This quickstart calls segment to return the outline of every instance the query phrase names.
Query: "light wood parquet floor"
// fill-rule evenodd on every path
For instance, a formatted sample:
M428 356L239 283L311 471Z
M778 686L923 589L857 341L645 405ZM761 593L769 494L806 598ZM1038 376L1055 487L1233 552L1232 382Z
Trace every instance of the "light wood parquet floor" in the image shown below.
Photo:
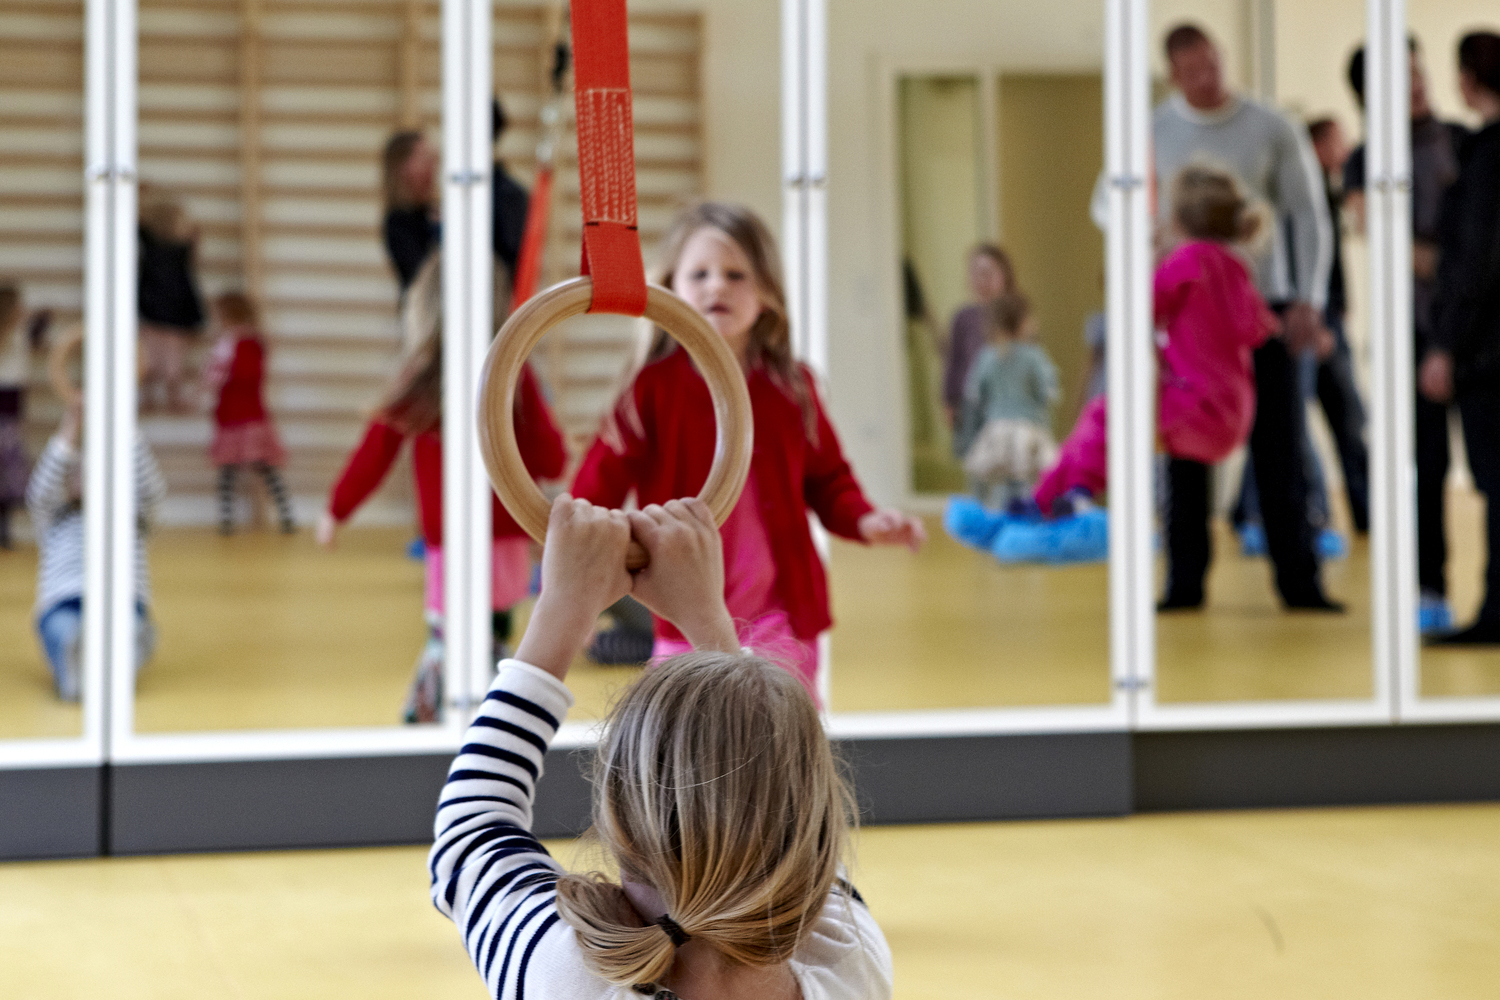
M1118 819L867 829L861 832L853 877L881 923L894 951L898 1000L1332 1000L1493 1000L1500 966L1500 804L1312 811L1144 815ZM482 998L485 994L451 927L428 903L422 847L330 851L130 858L0 865L0 993L32 1000L199 1000L207 995L247 1000ZM575 844L550 845L568 864Z

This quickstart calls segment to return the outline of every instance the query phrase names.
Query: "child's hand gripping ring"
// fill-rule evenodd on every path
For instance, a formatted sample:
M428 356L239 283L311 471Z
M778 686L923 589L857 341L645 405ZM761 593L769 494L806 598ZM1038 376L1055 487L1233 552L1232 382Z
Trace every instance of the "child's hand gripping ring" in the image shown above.
M527 471L520 455L514 424L515 396L524 362L543 335L562 320L587 312L593 298L592 280L583 276L558 284L527 300L505 323L488 351L481 374L478 420L481 451L494 490L516 521L534 539L544 544L550 505ZM747 479L753 447L753 421L745 377L739 363L723 339L698 312L671 291L649 284L645 317L661 326L684 347L706 380L712 398L716 422L716 443L711 469L699 495L721 526L735 505ZM650 556L633 540L627 555L627 567L633 571L647 566Z

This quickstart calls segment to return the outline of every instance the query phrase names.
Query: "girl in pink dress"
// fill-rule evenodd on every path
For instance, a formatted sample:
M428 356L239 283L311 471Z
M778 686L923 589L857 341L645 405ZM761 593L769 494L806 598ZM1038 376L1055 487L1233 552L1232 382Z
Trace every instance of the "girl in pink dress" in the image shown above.
M1170 572L1161 610L1201 607L1204 599L1204 582L1211 555L1209 532L1209 469L1247 440L1254 420L1255 394L1252 352L1280 326L1261 298L1235 245L1251 242L1261 231L1261 213L1246 200L1232 174L1212 167L1194 165L1181 170L1173 185L1172 229L1178 243L1158 266L1154 281L1154 309L1159 351L1158 444L1167 455L1171 500L1165 529ZM1100 396L1086 406L1060 452L1058 463L1042 477L1032 499L1043 512L1050 512L1070 494L1098 495L1107 485L1106 397Z

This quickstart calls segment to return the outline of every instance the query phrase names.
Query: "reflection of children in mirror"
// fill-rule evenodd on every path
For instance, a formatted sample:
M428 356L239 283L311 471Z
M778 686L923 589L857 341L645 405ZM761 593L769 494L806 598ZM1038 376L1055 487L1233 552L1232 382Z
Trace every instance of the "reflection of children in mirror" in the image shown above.
M1173 231L1178 243L1158 267L1153 285L1156 326L1165 332L1159 343L1158 441L1167 454L1171 495L1166 530L1169 571L1163 609L1201 607L1210 555L1209 524L1209 469L1248 439L1255 414L1255 381L1251 353L1280 325L1264 304L1236 247L1262 235L1262 218L1231 174L1210 166L1191 166L1180 172L1173 185ZM1067 508L1069 495L1097 496L1107 485L1106 396L1088 403L1061 449L1058 463L1043 476L1034 495L1034 502L1044 514Z
M85 568L81 473L81 405L69 405L56 434L49 441L32 471L26 499L39 550L36 608L36 629L60 698L71 701L79 699L82 682L81 643ZM159 466L144 440L137 434L134 446L134 478L137 517L135 552L135 667L138 672L150 659L156 644L155 628L150 615L150 587L145 537L155 512L166 492L166 485Z
M246 465L260 474L277 508L281 531L288 534L296 531L290 506L279 471L286 461L285 451L264 404L262 389L267 355L265 338L260 331L255 306L244 294L231 292L218 296L213 303L214 321L219 333L204 379L208 397L218 399L214 412L215 432L209 455L218 469L219 532L225 536L234 533L235 474Z
M24 398L31 365L31 355L49 318L45 310L35 315L30 332L22 329L26 325L22 297L16 286L0 283L0 549L12 548L11 516L14 509L24 500L30 468L30 462L24 439Z
M403 709L403 718L410 723L438 721L441 717L444 601L443 584L442 305L441 252L433 252L411 286L406 305L407 328L423 331L418 348L407 358L331 492L328 507L317 524L318 543L332 549L338 529L379 486L409 439L412 443L413 467L424 545L426 612L430 632ZM511 628L510 609L528 595L531 579L531 541L492 493L492 630L496 661L505 656ZM521 456L530 474L542 480L561 476L566 462L565 441L530 365L524 367L517 393L515 425Z
M138 304L142 345L146 363L140 398L143 411L148 412L162 408L174 413L187 412L191 403L183 396L187 374L187 354L191 343L201 332L204 316L195 270L199 231L179 202L160 192L145 191L142 196L138 234Z
M1009 254L997 244L985 243L977 246L969 253L968 280L973 301L952 316L944 361L943 400L950 426L956 426L970 369L987 342L990 324L985 311L989 303L1005 294L1018 291L1014 268ZM955 444L955 452L961 457L963 453Z
M684 298L724 337L745 370L754 421L755 447L746 487L722 528L728 609L743 625L743 642L794 671L816 698L817 636L832 624L825 570L813 543L807 515L810 509L828 530L850 540L919 547L926 535L920 521L895 510L875 508L865 495L843 455L838 438L820 402L811 372L793 358L777 249L764 223L745 208L706 202L682 214L666 240L660 282ZM641 507L697 494L706 479L715 449L715 421L708 386L685 352L663 331L652 331L639 365L575 477L573 495L618 508L633 490ZM671 623L657 619L655 653L658 657L687 651L686 639Z
M1028 497L1038 475L1055 461L1057 449L1050 430L1050 411L1059 396L1058 371L1043 347L1027 339L1028 301L1019 292L1010 292L988 303L989 344L977 355L966 382L960 415L955 431L956 448L962 455L973 493L981 502L998 507Z

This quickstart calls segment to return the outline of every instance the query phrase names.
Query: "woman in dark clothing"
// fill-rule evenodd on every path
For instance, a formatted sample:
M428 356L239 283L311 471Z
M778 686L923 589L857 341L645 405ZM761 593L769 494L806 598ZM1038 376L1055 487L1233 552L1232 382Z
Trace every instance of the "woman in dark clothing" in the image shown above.
M439 155L419 131L401 131L388 139L383 156L383 185L386 211L383 226L384 241L403 296L439 238L433 187Z
M1483 126L1460 147L1458 178L1445 197L1440 228L1437 300L1432 345L1420 365L1420 392L1437 403L1453 398L1460 410L1469 462L1476 486L1487 497L1488 557L1485 598L1473 625L1436 641L1446 644L1500 644L1500 35L1478 31L1462 38L1459 47L1460 88L1466 105L1480 114Z
M146 364L141 393L142 410L151 411L160 405L171 412L184 412L190 404L182 395L187 376L186 357L191 342L202 330L204 312L195 274L195 261L198 232L180 203L168 197L148 193L142 201L138 227L138 314ZM161 400L155 397L160 386Z

